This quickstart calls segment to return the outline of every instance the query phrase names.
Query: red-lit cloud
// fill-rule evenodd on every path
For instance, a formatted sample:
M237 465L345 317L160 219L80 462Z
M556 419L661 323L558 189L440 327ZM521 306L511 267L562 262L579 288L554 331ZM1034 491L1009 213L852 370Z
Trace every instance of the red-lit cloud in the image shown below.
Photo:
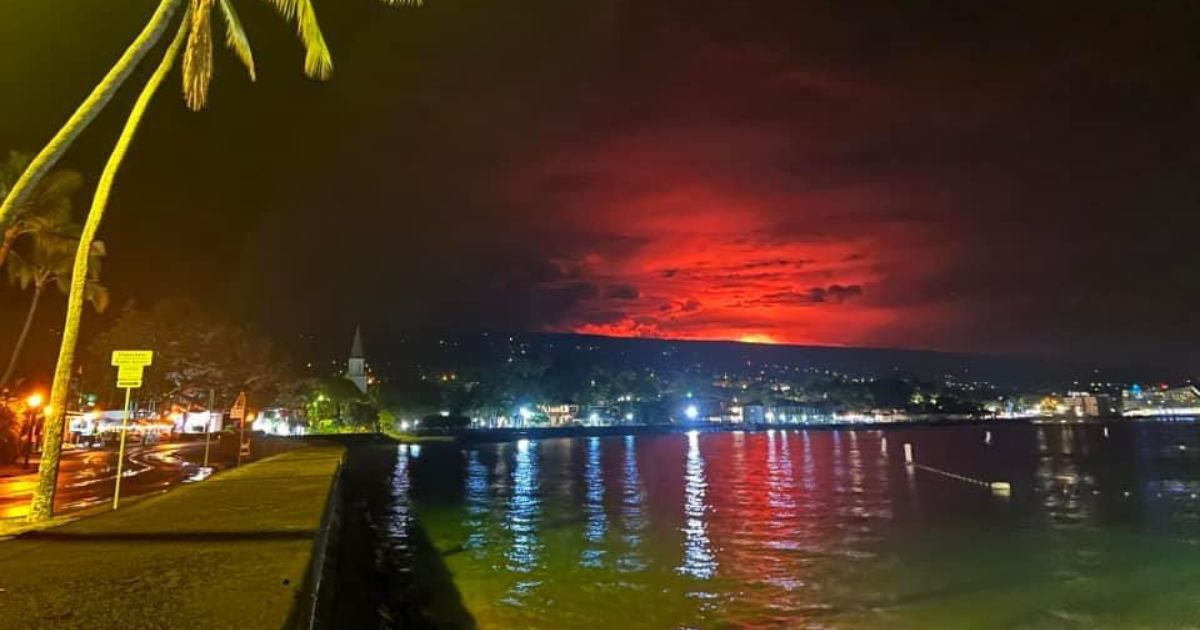
M862 119L885 128L893 119L887 116L843 118L847 109L872 107L878 90L856 89L840 80L774 68L751 51L741 60L726 51L713 51L707 63L729 67L732 92L709 93L694 86L641 88L659 91L653 123L578 136L519 170L507 191L514 206L550 207L532 237L551 257L558 274L543 283L544 288L588 287L550 328L594 334L839 345L896 343L898 318L911 309L890 303L899 287L919 284L923 277L946 263L947 252L932 245L927 204L942 194L905 169L886 175L856 162L879 129L863 130ZM789 102L786 110L764 111L764 103ZM759 110L754 117L739 115L746 109Z

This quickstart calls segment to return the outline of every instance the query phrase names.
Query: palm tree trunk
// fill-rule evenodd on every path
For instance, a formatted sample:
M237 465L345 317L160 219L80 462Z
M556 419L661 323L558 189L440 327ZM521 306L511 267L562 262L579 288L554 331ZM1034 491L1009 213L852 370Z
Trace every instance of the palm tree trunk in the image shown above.
M66 318L51 391L50 403L51 408L45 419L42 457L40 461L38 482L34 492L29 519L35 521L50 519L52 515L63 435L67 398L88 279L88 265L94 240L103 218L111 192L113 182L152 98L173 66L187 35L190 20L185 17L180 23L179 28L165 55L137 98L98 182L96 191L80 237L73 265Z
M182 0L161 0L158 8L143 29L105 76L49 142L29 164L0 206L0 227L7 225L43 176L50 171L78 136L105 107L130 74L139 64L146 54L157 44Z
M7 367L2 377L0 377L0 392L6 386L15 370L20 355L27 340L44 288L44 283L36 283L34 286L34 292L27 315L23 327L14 347Z
M20 233L18 226L14 225L9 227L4 231L3 240L0 244L0 267L3 266L16 240Z

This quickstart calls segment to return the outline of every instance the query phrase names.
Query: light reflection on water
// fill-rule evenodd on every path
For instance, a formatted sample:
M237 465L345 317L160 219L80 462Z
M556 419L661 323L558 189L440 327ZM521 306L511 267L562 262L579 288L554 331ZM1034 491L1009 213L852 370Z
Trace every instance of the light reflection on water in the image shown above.
M404 451L392 478L396 537L409 529L415 511L454 578L464 603L482 627L590 627L621 622L628 627L1012 627L1160 626L1200 618L1200 605L1188 587L1200 581L1200 444L1194 424L1115 426L1106 438L1098 426L993 426L990 445L981 427L868 431L776 430L523 440L509 444L427 445L419 459ZM1011 481L1015 492L1005 500L982 488L907 468L900 453L906 441L914 445L918 461L977 478Z
M605 508L605 488L602 474L600 438L591 436L588 440L588 448L586 476L586 488L587 522L584 536L589 544L585 546L581 559L582 566L595 568L600 567L606 554L606 550L602 544L607 532L608 519Z
M683 553L683 562L679 569L681 573L703 580L711 579L717 567L716 561L707 532L706 515L708 508L706 501L707 482L705 476L704 463L701 456L697 431L688 432L688 450L685 477L685 508L684 513L685 523L683 529L685 537Z
M617 561L617 569L624 572L635 572L646 569L646 562L641 549L644 531L647 525L644 506L645 494L641 482L637 459L635 436L630 435L624 437L624 463L622 481L622 499L620 513L622 524L624 549Z

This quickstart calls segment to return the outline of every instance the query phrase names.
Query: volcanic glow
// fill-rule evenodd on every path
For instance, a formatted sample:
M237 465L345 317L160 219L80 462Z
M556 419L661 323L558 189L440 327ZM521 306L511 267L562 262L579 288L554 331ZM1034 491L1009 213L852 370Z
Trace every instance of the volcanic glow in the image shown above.
M557 274L547 286L562 291L573 289L577 299L554 329L601 335L841 345L879 342L898 311L882 304L876 292L889 270L911 268L922 260L910 250L921 246L920 230L886 215L887 193L870 186L798 187L770 166L782 149L776 140L756 134L730 133L701 140L676 135L651 142L637 138L595 148L593 155L558 156L521 193L556 197L556 206L567 209L546 220L566 224L558 232L572 235L552 257ZM722 156L731 151L745 158L735 163ZM925 251L924 262L936 257Z

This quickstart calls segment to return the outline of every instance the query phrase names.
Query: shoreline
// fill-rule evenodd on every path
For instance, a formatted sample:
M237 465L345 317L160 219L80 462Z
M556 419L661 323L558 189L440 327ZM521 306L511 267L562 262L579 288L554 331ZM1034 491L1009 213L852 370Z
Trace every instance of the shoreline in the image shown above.
M891 422L852 422L745 424L675 424L501 428L475 428L448 430L422 430L406 434L419 441L434 441L450 439L464 443L478 443L499 442L530 438L612 437L630 435L649 435L697 432L763 432L773 430L838 431L842 430L869 431L894 431L917 428L1024 425L1101 425L1155 421L1180 421L1191 422L1192 418L1168 417L1124 418L1120 415L1088 418L929 418Z

